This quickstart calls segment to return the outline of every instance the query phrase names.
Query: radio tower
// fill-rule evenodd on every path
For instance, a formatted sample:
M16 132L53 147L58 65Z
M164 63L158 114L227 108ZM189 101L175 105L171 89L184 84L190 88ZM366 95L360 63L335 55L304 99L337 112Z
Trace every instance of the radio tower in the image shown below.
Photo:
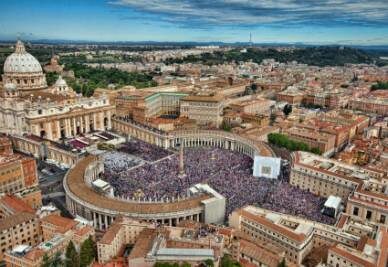
M252 35L250 31L249 45L252 46L253 42L252 44Z

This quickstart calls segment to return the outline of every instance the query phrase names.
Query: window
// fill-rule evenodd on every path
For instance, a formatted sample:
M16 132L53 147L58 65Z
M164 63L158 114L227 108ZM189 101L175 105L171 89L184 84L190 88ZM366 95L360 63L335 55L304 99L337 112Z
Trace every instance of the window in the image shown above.
M354 207L353 211L353 215L358 216L359 212L359 208L358 207Z
M385 215L381 215L380 218L380 223L385 223L386 219L386 216Z
M372 215L372 212L368 210L367 209L366 218L366 219L370 219Z

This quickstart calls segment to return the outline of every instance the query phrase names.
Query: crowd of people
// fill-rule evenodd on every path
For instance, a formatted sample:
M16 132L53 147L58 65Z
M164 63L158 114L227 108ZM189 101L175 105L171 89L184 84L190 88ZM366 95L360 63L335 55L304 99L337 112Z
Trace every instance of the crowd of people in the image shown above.
M120 147L119 151L127 153L138 157L146 161L148 161L152 162L165 157L171 154L171 152L162 148L156 146L137 139L132 138L131 141L127 142Z
M133 167L142 163L142 160L137 157L131 155L123 152L115 151L107 151L102 155L105 167L105 169L109 169L112 172L120 172L123 170L127 170Z
M252 172L252 159L240 153L217 148L184 148L184 165L185 175L179 175L179 153L172 154L168 151L147 144L148 146L139 146L134 149L120 150L131 153L136 150L136 155L149 161L131 169L125 164L121 167L117 160L105 159L105 179L114 187L116 196L131 198L161 199L182 197L187 194L187 189L198 183L206 183L226 198L227 202L227 215L235 209L248 204L257 205L272 210L294 215L305 217L309 219L325 223L334 223L334 219L321 214L320 210L323 206L325 199L308 192L292 186L284 180L279 180L253 177ZM150 154L150 146L154 148Z

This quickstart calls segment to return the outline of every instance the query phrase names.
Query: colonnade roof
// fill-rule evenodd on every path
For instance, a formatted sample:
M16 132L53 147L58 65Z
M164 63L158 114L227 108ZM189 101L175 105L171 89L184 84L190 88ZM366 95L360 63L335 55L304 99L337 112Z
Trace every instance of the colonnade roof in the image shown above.
M116 199L109 198L96 192L91 188L87 186L84 180L84 173L87 166L97 159L95 158L97 157L89 155L78 162L67 174L66 182L69 189L73 194L83 201L99 208L115 211L121 213L153 214L178 212L197 208L201 207L201 202L211 197L208 195L201 195L174 202L162 203L143 203L135 202L133 203Z

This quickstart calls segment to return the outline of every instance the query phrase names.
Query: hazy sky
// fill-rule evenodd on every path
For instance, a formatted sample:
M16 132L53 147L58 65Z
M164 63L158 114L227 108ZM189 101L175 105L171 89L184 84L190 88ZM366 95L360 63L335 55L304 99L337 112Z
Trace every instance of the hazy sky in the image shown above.
M205 41L248 42L251 31L254 42L286 42L364 44L388 44L388 0L240 0L183 0L179 1L167 0L0 0L0 39L14 39L18 36L25 40L46 38L51 39L61 39L107 41Z

